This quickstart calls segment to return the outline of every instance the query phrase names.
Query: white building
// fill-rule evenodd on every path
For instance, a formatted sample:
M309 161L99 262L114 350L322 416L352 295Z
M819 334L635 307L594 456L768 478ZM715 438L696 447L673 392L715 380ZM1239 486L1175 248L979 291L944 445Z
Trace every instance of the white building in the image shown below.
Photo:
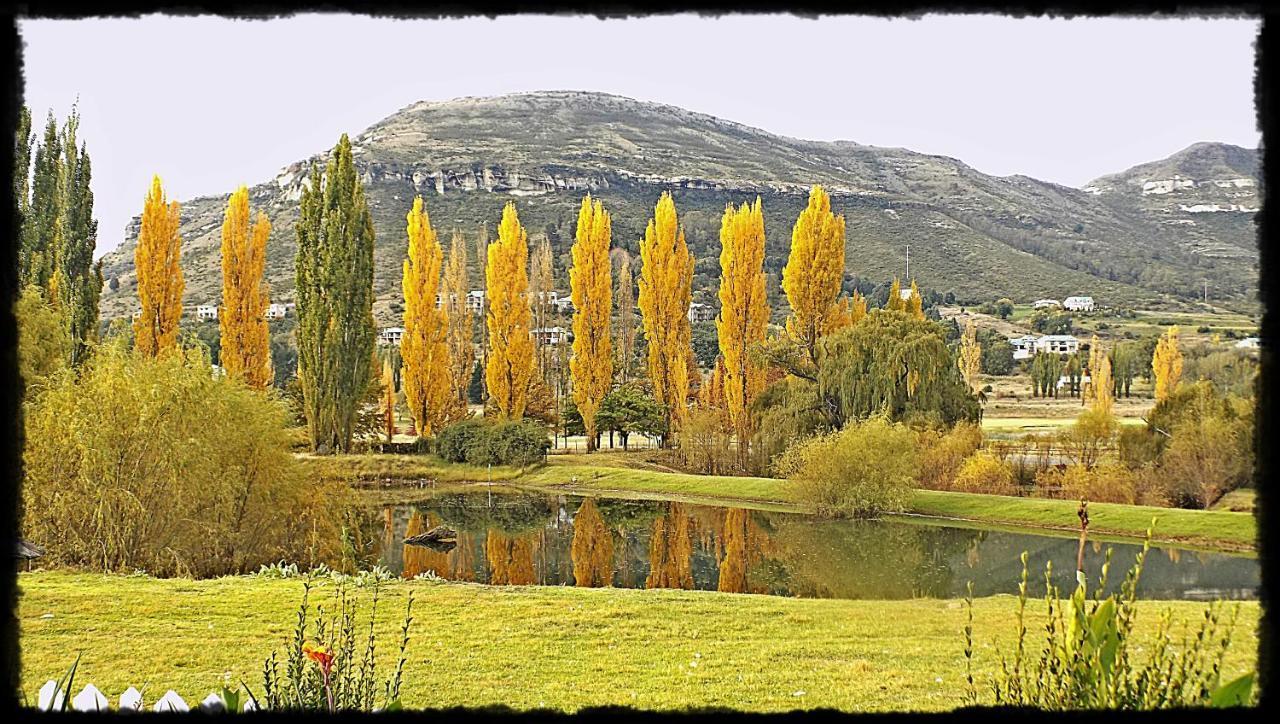
M436 294L436 300L435 304L437 309L443 309L446 304L446 299L450 302L456 301L455 300L456 295L452 294L447 299L444 293L442 292Z
M1035 347L1035 352L1045 352L1059 354L1073 354L1079 350L1079 340L1071 335L1043 335L1036 340Z
M1057 300L1053 299L1040 299L1033 302L1033 309L1040 309L1056 307L1062 307L1061 303Z
M530 333L538 346L556 346L569 341L569 336L567 330L558 326L553 327L531 329Z
M715 317L715 309L709 305L697 302L692 302L687 313L688 318L691 323L712 321Z
M1260 349L1260 338L1256 337L1249 337L1236 342L1235 348L1254 349Z
M216 320L218 317L218 309L216 305L204 304L196 306L196 318L202 321L207 321Z
M388 327L382 329L379 335L379 343L385 345L393 345L397 346L400 344L404 331L403 327Z
M286 318L288 308L285 304L271 303L265 311L264 313L264 317L269 320L277 320Z
M1033 356L1036 350L1037 337L1033 335L1027 335L1009 339L1009 343L1013 346L1013 359L1018 360L1027 359Z
M482 311L484 306L485 294L483 290L472 290L468 293L466 303L467 309L473 312L478 313Z
M1063 302L1063 307L1072 311L1082 311L1089 312L1094 310L1095 306L1094 299L1090 296L1072 296L1066 298Z
M907 301L911 298L912 292L911 288L901 288L899 291L900 299L903 301Z
M558 314L566 316L570 315L574 313L574 308L571 297L566 296L559 298L552 303L555 311Z

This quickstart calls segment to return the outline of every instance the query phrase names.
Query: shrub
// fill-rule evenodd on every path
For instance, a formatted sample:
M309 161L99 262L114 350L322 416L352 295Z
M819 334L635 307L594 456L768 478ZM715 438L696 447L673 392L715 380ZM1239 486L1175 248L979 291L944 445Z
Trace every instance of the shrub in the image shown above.
M482 419L468 419L445 428L436 439L435 445L437 454L447 461L458 463L464 462L476 465L504 465L527 466L541 461L550 445L545 428L541 423L530 420L496 422Z
M946 490L951 488L965 460L981 447L983 439L981 428L977 424L964 422L958 424L945 433L934 430L925 430L917 434L918 447L920 451L920 465L917 481L921 487L938 490Z
M1098 461L1103 451L1110 443L1116 431L1117 425L1114 415L1090 408L1080 413L1074 424L1059 433L1058 440L1066 456L1072 463L1089 467Z
M1142 490L1142 479L1139 474L1122 465L1106 464L1090 468L1076 463L1060 469L1053 468L1043 471L1036 476L1037 493L1045 497L1102 502L1135 504Z
M1131 469L1137 470L1155 462L1160 454L1160 447L1159 440L1146 426L1121 426L1117 438L1117 450L1120 461Z
M1165 482L1167 496L1181 507L1208 508L1224 495L1249 481L1253 467L1251 451L1252 436L1242 438L1252 431L1239 421L1217 417L1207 417L1185 422L1174 429L1173 435L1160 459L1159 466L1160 476Z
M156 575L209 576L245 572L279 559L311 561L335 554L348 493L344 485L306 480L290 450L285 408L278 399L214 373L207 359L193 351L146 360L114 344L103 345L77 373L69 370L52 378L47 391L25 405L25 463L23 534L45 547L52 562L108 570L144 569Z
M1009 465L989 453L981 452L964 460L951 489L958 491L1002 495L1014 495L1017 491L1013 471Z
M868 517L904 509L919 468L915 436L906 426L889 422L883 418L874 418L865 422L852 422L839 431L820 435L795 445L783 453L778 467L791 481L799 500L811 506L818 515Z
M1088 598L1087 575L1078 569L1076 589L1065 603L1051 584L1052 562L1045 566L1045 623L1034 628L1044 632L1044 644L1028 646L1026 612L1028 598L1027 553L1023 553L1016 628L1017 642L1010 661L1001 651L999 670L990 683L993 704L1055 710L1098 709L1149 709L1200 706L1229 707L1252 703L1254 672L1222 683L1222 669L1239 611L1237 604L1224 628L1220 604L1215 602L1206 609L1197 633L1178 642L1171 635L1171 612L1166 610L1157 627L1154 643L1145 647L1135 645L1136 589L1150 544L1150 529L1143 547L1117 594L1102 597L1110 566L1112 550L1108 549L1093 601ZM966 600L968 622L964 629L968 701L980 703L973 671L974 652L972 582ZM1087 517L1082 508L1083 528L1079 543L1081 555L1086 541ZM1149 652L1140 660L1144 647Z
M698 406L690 411L682 431L679 450L685 465L697 473L714 475L729 474L737 471L735 450L732 446L731 426L726 413L722 410Z
M462 463L467 461L468 451L472 444L483 432L489 424L483 419L468 419L446 427L437 435L435 447L437 455L448 462Z

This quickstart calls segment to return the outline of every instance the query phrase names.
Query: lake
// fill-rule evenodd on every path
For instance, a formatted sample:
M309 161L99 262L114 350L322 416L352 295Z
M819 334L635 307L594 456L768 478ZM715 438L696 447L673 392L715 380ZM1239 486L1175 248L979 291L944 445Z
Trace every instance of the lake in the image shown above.
M1077 541L1071 538L947 526L915 519L825 520L806 515L665 502L617 500L539 493L493 493L470 491L427 494L419 501L368 510L356 543L368 562L377 562L406 579L430 572L444 579L503 585L605 585L630 588L678 588L801 597L863 599L962 598L970 581L977 596L1017 592L1022 552L1028 553L1030 595L1043 596L1046 562L1052 562L1052 582L1067 594L1074 585ZM1155 546L1149 551L1137 593L1142 599L1255 599L1261 582L1257 558ZM1084 565L1094 585L1109 548L1113 553L1108 592L1117 590L1142 545L1088 542ZM431 546L405 544L403 540L443 524L457 531L456 544Z

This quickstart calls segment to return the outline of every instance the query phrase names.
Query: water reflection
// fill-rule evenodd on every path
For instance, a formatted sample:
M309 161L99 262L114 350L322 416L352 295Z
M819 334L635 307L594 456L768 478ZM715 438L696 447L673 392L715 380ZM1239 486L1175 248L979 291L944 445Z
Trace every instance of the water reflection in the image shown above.
M806 597L891 599L962 596L970 580L977 594L1014 593L1021 573L1020 553L1028 551L1032 595L1043 595L1045 562L1053 561L1053 584L1066 591L1073 585L1076 544L1074 539L946 527L901 521L829 521L806 516L664 502L619 501L568 496L459 494L440 494L416 504L370 510L356 537L366 559L377 561L408 579L429 571L446 579L504 585L566 585L696 589ZM1148 555L1138 595L1148 598L1255 598L1260 579L1257 559L1162 547ZM1141 546L1098 544L1086 547L1086 568L1095 579L1109 548L1114 551L1108 591L1116 589ZM455 546L436 549L402 542L442 524L456 531Z

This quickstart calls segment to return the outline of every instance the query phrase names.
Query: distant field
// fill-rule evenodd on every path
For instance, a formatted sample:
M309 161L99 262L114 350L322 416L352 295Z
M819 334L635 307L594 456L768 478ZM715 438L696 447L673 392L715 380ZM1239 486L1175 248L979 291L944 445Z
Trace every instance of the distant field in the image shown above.
M1048 418L1042 417L996 417L984 415L982 422L983 430L989 432L1031 432L1054 431L1075 423L1075 417ZM1122 425L1139 425L1144 424L1143 419L1136 417L1119 417L1118 422Z

